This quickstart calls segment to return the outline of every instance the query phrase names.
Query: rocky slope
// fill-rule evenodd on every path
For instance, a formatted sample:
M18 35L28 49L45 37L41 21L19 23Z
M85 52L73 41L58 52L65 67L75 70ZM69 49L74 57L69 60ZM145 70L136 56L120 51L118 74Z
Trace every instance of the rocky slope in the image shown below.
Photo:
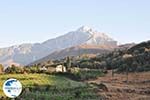
M117 46L117 42L108 36L104 33L101 33L94 30L86 26L84 26L74 31L69 32L66 34L53 39L50 39L42 43L29 44L25 44L3 48L0 49L0 63L6 66L13 64L21 65L25 65L35 61L44 57L56 51L60 51L60 50L85 44L88 45L95 45L102 46L108 48L114 48ZM105 49L104 47L103 49Z
M110 52L110 51L114 49L109 46L104 45L106 46L104 46L100 45L102 46L94 45L89 45L85 44L87 45L81 45L68 48L58 51L56 51L43 58L31 63L31 64L28 65L32 65L48 61L49 60L59 60L64 58L68 56L76 56L85 55L83 54L91 55L91 54L96 56L96 54L101 54Z

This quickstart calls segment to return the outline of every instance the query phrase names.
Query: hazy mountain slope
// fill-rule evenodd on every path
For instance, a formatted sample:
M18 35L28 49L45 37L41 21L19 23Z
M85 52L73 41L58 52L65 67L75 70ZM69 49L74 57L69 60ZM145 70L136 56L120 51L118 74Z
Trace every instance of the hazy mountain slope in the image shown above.
M52 48L59 49L66 48L82 44L86 44L99 45L107 45L116 46L116 44L117 42L113 40L113 39L106 35L106 34L95 31L92 29L86 26L84 26L80 28L75 31L70 32L62 36L58 37L54 39L51 39L47 41L42 43L42 45L44 45L46 47L51 49Z
M1 48L0 51L0 63L4 64L6 66L10 65L14 63L15 64L25 65L42 58L55 51L56 51L71 47L83 44L94 45L98 45L109 46L113 47L113 48L117 46L117 42L113 40L113 39L106 35L106 34L95 31L92 29L88 27L85 26L80 28L75 31L70 32L66 34L53 39L50 39L42 43L28 44L24 44L16 46L13 46L5 48Z
M62 59L68 56L77 56L85 54L96 54L94 55L99 54L106 53L112 50L112 48L110 47L95 45L78 45L80 46L76 46L68 48L58 51L56 51L45 57L41 59L31 63L31 64L28 65L32 65L36 64L50 60L54 60L58 59L56 60Z

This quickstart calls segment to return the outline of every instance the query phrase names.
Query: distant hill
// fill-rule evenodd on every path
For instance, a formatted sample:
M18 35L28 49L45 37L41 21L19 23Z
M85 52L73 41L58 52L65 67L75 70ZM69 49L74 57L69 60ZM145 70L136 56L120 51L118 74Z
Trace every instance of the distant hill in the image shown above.
M130 48L136 45L135 43L126 43L128 44L123 44L118 46L117 48L121 50L129 49Z
M143 42L132 47L127 51L131 53L134 52L136 50L142 51L140 50L144 49L142 50L145 51L145 49L150 49L150 39L149 41Z
M113 51L107 54L103 55L98 55L97 57L93 58L92 57L92 61L98 61L100 63L104 63L100 65L102 66L100 67L106 67L108 69L115 69L120 72L122 72L123 70L123 72L128 70L129 72L133 72L138 71L136 72L145 71L150 71L150 41L145 41L147 42L144 42L134 45L130 47L127 47L123 49L116 49Z
M86 26L84 26L74 31L69 32L64 35L60 36L56 38L50 39L42 43L29 44L25 44L13 46L5 48L1 48L0 51L0 63L6 66L13 64L21 65L25 65L40 59L46 56L50 55L50 54L54 56L55 55L54 59L55 58L59 58L55 51L59 51L63 49L69 50L71 55L75 51L75 47L74 49L72 48L73 51L71 53L71 48L69 47L73 47L81 45L90 45L92 48L92 45L103 46L102 50L103 49L108 48L116 48L117 46L117 42L106 34L104 33L98 32ZM84 52L85 50L81 49L80 52ZM66 52L67 54L67 51L60 51L62 52ZM98 47L97 49L99 50ZM95 51L96 53L96 48ZM50 53L54 53L52 54ZM67 48L69 49L66 49ZM90 48L89 49L90 51Z

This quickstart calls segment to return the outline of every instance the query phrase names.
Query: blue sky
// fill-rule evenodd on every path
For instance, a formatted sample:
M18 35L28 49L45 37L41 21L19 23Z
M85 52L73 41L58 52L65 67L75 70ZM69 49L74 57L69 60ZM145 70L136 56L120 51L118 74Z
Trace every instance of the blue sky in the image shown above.
M101 32L105 32L115 39L120 43L137 42L137 43L143 41L150 39L150 0L1 0L0 3L0 47L5 47L10 46L15 44L28 43L41 42L51 38L59 36L73 30L75 30L83 25L89 26Z

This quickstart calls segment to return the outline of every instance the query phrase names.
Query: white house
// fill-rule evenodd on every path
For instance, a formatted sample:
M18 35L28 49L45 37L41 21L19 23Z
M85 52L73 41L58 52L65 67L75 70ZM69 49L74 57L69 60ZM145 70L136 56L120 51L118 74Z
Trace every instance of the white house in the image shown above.
M46 71L47 69L45 66L39 69L42 71Z
M56 68L56 72L66 72L66 67L62 65L58 65Z

